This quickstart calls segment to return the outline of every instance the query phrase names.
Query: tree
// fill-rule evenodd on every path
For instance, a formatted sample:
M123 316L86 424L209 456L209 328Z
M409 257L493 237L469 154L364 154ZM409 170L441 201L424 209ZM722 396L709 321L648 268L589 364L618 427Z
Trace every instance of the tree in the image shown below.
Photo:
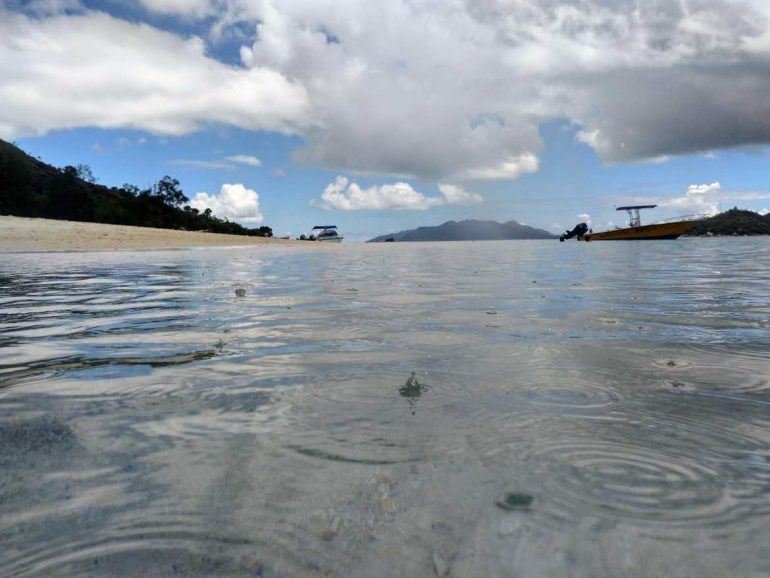
M86 184L78 175L78 168L71 166L66 166L57 173L50 182L49 202L45 211L45 216L87 221L92 220L94 203Z
M83 164L79 164L76 168L78 178L91 184L97 183L97 180L92 171L89 165Z
M33 199L33 177L32 166L22 151L14 146L5 144L0 140L0 214L15 214L26 215L35 210Z
M154 189L154 194L162 199L165 204L172 207L178 207L190 201L180 188L180 182L176 179L166 175L155 184Z
M141 193L140 189L136 186L132 184L126 183L124 183L121 189L135 197L137 196Z

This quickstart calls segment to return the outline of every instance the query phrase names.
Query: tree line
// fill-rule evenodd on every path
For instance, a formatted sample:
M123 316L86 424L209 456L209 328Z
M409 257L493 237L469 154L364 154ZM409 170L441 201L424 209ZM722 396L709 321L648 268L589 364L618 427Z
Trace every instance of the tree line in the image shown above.
M166 175L148 188L143 189L127 183L120 187L106 187L97 183L88 165L70 166L58 169L33 158L14 145L0 140L0 214L44 218L175 229L191 230L230 234L272 237L271 227L249 228L216 216L208 208L202 212L189 206L189 199L183 192L177 179Z
M708 235L733 236L770 235L770 215L761 215L755 212L735 207L727 211L718 214L710 218L697 222L688 234L696 236Z

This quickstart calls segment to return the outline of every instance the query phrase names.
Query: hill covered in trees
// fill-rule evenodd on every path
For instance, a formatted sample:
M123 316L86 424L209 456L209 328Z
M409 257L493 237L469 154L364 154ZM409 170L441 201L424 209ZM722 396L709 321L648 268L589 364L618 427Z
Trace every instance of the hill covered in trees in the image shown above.
M752 211L734 208L698 222L687 234L691 236L714 235L744 236L749 235L770 235L770 215L761 215Z
M481 240L543 239L553 239L558 237L544 230L524 225L512 220L504 223L493 221L466 220L462 221L449 221L437 226L426 226L387 235L383 235L370 240L369 242L399 241L404 242L446 241Z
M69 166L59 169L45 163L27 154L13 144L0 140L0 214L8 215L150 227L204 231L219 233L271 237L273 230L265 226L253 229L217 217L207 208L203 213L187 205L189 199L180 188L179 181L167 175L146 190L129 184L110 188L97 184L89 168L83 164L77 167Z

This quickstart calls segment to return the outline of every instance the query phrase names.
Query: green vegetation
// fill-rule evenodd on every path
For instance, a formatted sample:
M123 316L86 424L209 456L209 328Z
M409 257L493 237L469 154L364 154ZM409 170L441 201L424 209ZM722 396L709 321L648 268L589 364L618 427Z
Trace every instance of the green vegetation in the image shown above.
M149 188L143 190L128 183L119 188L98 185L88 165L70 166L58 169L33 158L14 145L0 140L0 214L20 216L138 226L203 231L229 234L272 237L272 228L264 226L253 229L214 216L209 208L202 212L187 205L189 200L182 190L177 179L166 176Z
M713 234L724 236L766 235L770 234L770 215L761 215L752 211L734 208L699 222L689 231L687 235L698 236Z

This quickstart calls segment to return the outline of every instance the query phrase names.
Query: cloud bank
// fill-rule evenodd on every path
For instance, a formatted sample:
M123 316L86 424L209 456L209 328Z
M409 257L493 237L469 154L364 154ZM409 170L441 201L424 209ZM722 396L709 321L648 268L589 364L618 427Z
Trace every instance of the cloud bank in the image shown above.
M345 177L339 176L327 186L321 195L321 203L313 203L327 210L342 210L347 211L370 210L412 210L421 211L437 206L450 204L463 205L479 203L483 201L482 197L476 194L467 192L461 187L455 185L443 184L438 185L441 196L428 197L415 190L408 183L399 182L366 188L362 188L356 183L351 182Z
M770 192L765 190L735 190L725 189L719 181L710 183L689 185L683 195L653 198L649 197L627 197L619 199L623 204L632 203L657 203L659 207L666 209L673 215L689 215L712 216L718 214L721 210L721 203L738 206L743 202L753 202L770 199Z
M691 214L696 214L708 216L713 216L719 213L719 201L722 199L718 196L722 188L720 182L715 182L710 184L690 185L683 197L679 197L664 199L658 205L662 207L679 210Z
M342 171L456 182L490 179L511 180L538 169L543 145L538 129L543 121L569 119L579 141L593 148L605 162L661 161L678 155L770 143L770 4L765 0L461 0L450 2L362 2L351 0L191 0L140 0L149 11L198 23L204 38L186 38L142 24L129 23L99 12L33 18L0 9L0 136L13 137L78 126L131 127L161 134L181 135L211 122L300 135L306 143L294 154L297 161ZM210 56L218 39L246 34L236 66Z
M259 66L248 68L228 66L208 56L204 42L196 37L185 39L143 24L132 24L103 13L93 12L72 16L62 15L40 19L6 11L0 6L0 138L40 134L54 130L86 126L139 129L158 134L179 135L198 130L203 124L214 122L230 124L252 130L263 130L287 133L296 132L305 121L309 103L305 89L274 70Z

